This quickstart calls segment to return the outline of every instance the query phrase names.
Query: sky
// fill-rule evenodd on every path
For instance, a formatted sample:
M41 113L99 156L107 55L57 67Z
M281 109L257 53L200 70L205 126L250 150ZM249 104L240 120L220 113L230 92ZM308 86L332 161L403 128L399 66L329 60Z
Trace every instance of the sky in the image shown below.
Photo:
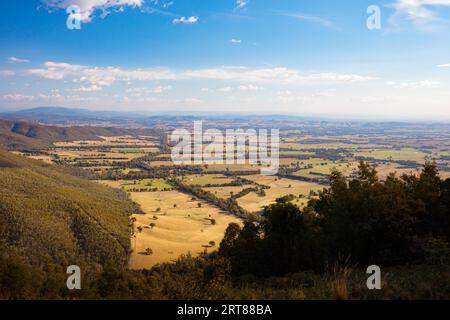
M135 111L150 114L159 113L241 113L278 114L421 118L450 118L450 0L347 0L343 1L327 0L2 0L0 14L0 112L42 106L59 106L117 111ZM76 6L70 17L65 9L72 5ZM379 18L379 28L373 28Z

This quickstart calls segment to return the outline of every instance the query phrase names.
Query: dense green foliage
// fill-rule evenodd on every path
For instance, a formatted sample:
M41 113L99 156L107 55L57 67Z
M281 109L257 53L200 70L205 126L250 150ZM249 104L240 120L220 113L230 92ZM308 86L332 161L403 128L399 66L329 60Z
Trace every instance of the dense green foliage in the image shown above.
M348 181L336 170L331 176L331 187L319 193L318 198L311 200L306 208L302 211L296 206L282 199L277 203L266 208L263 214L265 218L259 225L248 221L242 229L236 225L230 225L220 248L220 254L231 260L232 272L237 275L251 274L261 276L278 276L293 272L306 271L322 272L328 266L343 261L360 267L376 264L383 267L426 263L440 263L449 259L450 223L450 180L442 181L439 177L435 165L427 163L419 177L404 174L400 179L391 174L386 181L379 181L375 170L365 163L360 163L358 177Z
M5 152L0 150L0 253L4 263L14 263L23 267L17 267L17 272L27 269L24 273L40 275L33 279L39 279L51 273L65 272L66 267L73 264L79 265L87 277L97 272L107 265L113 265L117 267L126 266L130 250L130 214L137 211L136 205L128 199L126 193L93 183L73 175L74 169L64 168L28 159Z
M450 180L441 181L434 165L427 164L419 177L405 176L398 178L391 176L385 181L379 181L374 170L364 163L360 164L359 176L347 182L338 172L332 172L330 189L325 189L302 210L290 202L288 197L280 198L277 203L266 208L260 221L247 221L243 227L233 223L228 227L218 252L197 257L180 257L176 262L155 266L151 270L133 271L124 268L129 251L129 222L127 214L136 209L123 193L92 184L69 173L70 169L52 166L0 152L0 230L2 242L0 248L0 298L127 299L370 299L444 299L450 297L449 243L450 237ZM65 288L65 266L69 264L77 264L90 272L83 274L82 291L70 291ZM383 291L368 291L365 285L365 268L370 264L380 264L383 274Z

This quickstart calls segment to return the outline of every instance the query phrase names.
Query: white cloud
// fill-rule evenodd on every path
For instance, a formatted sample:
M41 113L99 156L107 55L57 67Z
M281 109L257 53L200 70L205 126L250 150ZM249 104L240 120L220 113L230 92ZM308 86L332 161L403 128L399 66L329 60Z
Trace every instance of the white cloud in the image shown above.
M199 18L200 17L194 16L192 16L187 18L183 16L182 17L173 19L172 23L173 22L175 24L194 24L198 22Z
M448 64L442 64L436 66L439 68L450 68L450 63Z
M260 91L264 89L261 87L250 84L248 85L241 85L237 88L241 91Z
M236 0L235 5L235 10L239 10L243 9L247 7L249 1L247 0Z
M98 86L94 84L93 85L86 87L85 86L72 90L75 92L97 92L102 90L102 87Z
M230 43L235 44L241 44L242 42L242 40L238 39L232 39L231 38Z
M395 22L400 19L401 20L407 20L417 24L425 24L431 22L436 21L440 19L438 14L433 10L433 7L444 6L450 6L450 0L396 0L396 2L391 4L390 7L396 8L396 12L391 19L391 22Z
M177 81L197 79L233 81L243 83L253 83L276 82L281 84L292 83L309 83L313 84L334 83L349 83L367 81L374 79L373 77L356 74L334 73L330 72L324 73L303 73L297 70L282 67L268 68L226 67L203 69L184 70L158 69L123 69L119 67L95 67L56 62L47 62L40 68L35 68L24 71L29 74L53 80L70 80L75 83L79 83L85 86L90 86L95 85L101 87L109 86L116 82L121 81L129 82L136 81Z
M121 12L126 7L140 7L144 4L144 0L41 0L47 8L66 9L72 5L77 5L80 9L80 17L81 21L85 23L91 21L95 12L100 10L102 13L102 18L109 14L111 9L117 11Z
M12 56L13 57L9 57L8 60L9 63L27 63L31 61L27 59L23 59Z
M440 83L435 81L425 80L421 81L409 82L387 82L387 86L388 85L396 89L415 89L424 88L428 89L430 88L434 88L440 85Z
M176 80L178 76L169 70L163 69L141 70L142 69L126 70L115 67L92 67L80 65L64 63L52 62L44 62L43 68L33 69L26 70L28 74L34 75L53 80L60 80L70 78L76 83L85 83L102 87L110 85L117 81L141 81L164 80Z
M229 86L225 87L224 87L217 89L221 92L229 92L233 91L233 88Z
M163 93L172 89L172 86L168 85L166 86L158 86L154 88L143 88L141 87L128 89L127 92L131 94L134 97L138 97L143 96L149 94L159 94Z
M372 80L375 78L356 74L326 73L318 73L310 74L302 73L297 70L282 67L270 68L260 68L260 69L241 67L224 67L218 68L193 70L189 70L182 73L183 76L189 78L198 78L246 82L264 82L271 81L287 83L292 82L304 83L307 82L313 83L330 82L356 82Z
M3 99L5 100L16 101L30 101L34 100L34 96L25 95L19 94L6 94L8 95L3 95Z

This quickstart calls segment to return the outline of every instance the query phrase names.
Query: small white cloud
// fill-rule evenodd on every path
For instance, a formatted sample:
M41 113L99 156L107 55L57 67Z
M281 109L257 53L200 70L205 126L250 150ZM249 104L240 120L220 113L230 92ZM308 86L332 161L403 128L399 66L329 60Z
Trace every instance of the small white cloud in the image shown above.
M198 22L199 18L200 17L194 16L192 16L187 18L183 16L182 17L173 19L172 23L173 22L175 24L194 24Z
M224 87L217 89L221 92L229 92L233 90L233 88L229 86L228 87Z
M210 90L211 89L204 87L206 88L201 88L201 91L204 92L209 92Z
M242 40L238 39L232 39L231 38L230 43L235 44L241 44L242 42Z
M14 101L30 101L34 100L34 96L25 95L19 94L6 94L8 95L3 95L3 99L5 100Z
M450 63L448 64L442 64L436 66L439 68L450 68Z
M13 57L9 57L8 60L9 63L28 63L31 61L27 59L23 59L12 56Z
M72 91L79 92L97 92L102 90L102 87L98 86L94 84L92 85L87 87L85 86L75 89Z
M235 5L235 10L240 10L246 8L248 4L248 0L236 0Z
M395 14L390 18L391 22L397 23L397 21L402 20L407 20L419 25L423 25L432 22L440 20L440 18L435 9L438 7L450 6L450 0L397 0L389 6L396 10Z
M241 91L259 91L264 90L263 88L255 85L250 84L248 85L241 85L237 88Z
M387 85L391 86L392 88L399 89L415 89L424 88L428 89L430 88L434 88L440 85L440 83L435 81L423 80L423 81L403 82L387 82Z

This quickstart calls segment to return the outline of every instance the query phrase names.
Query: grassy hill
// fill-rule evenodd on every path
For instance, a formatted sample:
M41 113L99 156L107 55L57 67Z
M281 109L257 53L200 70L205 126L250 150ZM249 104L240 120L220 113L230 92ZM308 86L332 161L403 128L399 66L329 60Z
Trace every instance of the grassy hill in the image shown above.
M129 130L118 128L109 128L82 126L66 127L47 126L19 121L4 120L0 119L0 147L4 149L13 150L41 150L51 146L53 142L60 141L89 140L96 140L100 136L124 135L131 134Z
M66 267L72 264L79 265L85 274L99 270L108 265L126 266L130 250L130 214L136 212L137 208L122 191L95 184L74 175L73 169L60 167L28 159L0 150L0 288L2 276L2 261L12 262L11 257L15 257L25 265L44 272L51 270L65 271Z

